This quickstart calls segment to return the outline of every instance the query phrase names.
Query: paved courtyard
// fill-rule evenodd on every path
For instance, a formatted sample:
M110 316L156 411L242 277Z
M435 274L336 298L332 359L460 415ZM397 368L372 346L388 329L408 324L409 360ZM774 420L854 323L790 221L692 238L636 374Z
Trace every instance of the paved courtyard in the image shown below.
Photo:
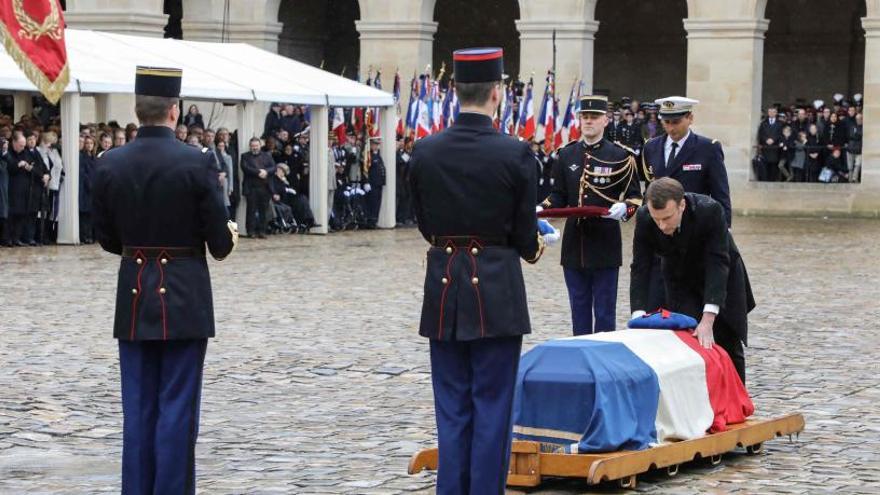
M211 263L219 337L209 343L197 461L200 494L360 493L364 494L433 493L433 474L406 475L406 463L415 450L434 445L433 412L426 341L417 336L425 243L414 229L315 236L282 236L259 242L243 240L239 250L223 263ZM761 417L802 411L808 426L798 441L772 440L761 456L727 455L720 466L689 465L675 479L653 474L640 479L639 491L658 493L880 493L880 334L880 221L735 218L734 233L748 267L759 306L751 315L748 385ZM117 259L94 246L0 250L0 494L85 494L119 491L121 424L116 346L111 333ZM568 334L568 309L557 249L548 250L542 263L525 268L534 331L525 346ZM530 493L564 494L587 493L592 489L579 482L555 480ZM617 320L624 323L628 308L628 272L622 270ZM614 493L614 486L599 486L597 492ZM632 225L624 225L625 237L631 239Z

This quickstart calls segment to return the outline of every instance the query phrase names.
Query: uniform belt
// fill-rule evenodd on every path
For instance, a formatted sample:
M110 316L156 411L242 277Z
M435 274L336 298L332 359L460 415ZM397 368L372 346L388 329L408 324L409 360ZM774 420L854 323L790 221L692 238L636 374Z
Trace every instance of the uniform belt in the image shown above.
M471 247L473 242L483 247L496 246L508 246L509 244L505 237L488 237L466 236L432 236L432 245L436 247L446 247L450 245L457 247Z
M205 257L205 253L204 249L185 247L144 247L124 246L122 250L122 256L128 258L141 257L149 259L154 258L158 258L161 256L167 256L171 258Z

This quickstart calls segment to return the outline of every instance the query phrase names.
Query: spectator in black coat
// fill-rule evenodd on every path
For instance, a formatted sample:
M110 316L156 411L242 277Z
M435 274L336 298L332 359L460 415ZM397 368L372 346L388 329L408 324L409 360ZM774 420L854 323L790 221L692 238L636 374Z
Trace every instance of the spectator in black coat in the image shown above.
M281 127L282 117L281 104L277 102L272 102L270 109L265 118L263 132L261 137L264 139L269 136L274 135Z
M183 124L188 128L195 126L205 129L205 126L202 115L199 110L196 104L190 105L187 113L183 119Z
M96 166L95 145L95 140L90 136L86 136L83 141L83 146L80 152L79 165L79 207L80 229L80 242L90 244L94 242L91 217L92 191L92 175Z

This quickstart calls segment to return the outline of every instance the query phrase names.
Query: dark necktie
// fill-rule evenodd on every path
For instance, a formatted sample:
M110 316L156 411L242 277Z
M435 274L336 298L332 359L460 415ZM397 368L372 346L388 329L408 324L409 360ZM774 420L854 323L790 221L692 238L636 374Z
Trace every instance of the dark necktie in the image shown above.
M672 164L673 163L678 145L675 141L671 145L671 149L664 166L666 174L669 171Z

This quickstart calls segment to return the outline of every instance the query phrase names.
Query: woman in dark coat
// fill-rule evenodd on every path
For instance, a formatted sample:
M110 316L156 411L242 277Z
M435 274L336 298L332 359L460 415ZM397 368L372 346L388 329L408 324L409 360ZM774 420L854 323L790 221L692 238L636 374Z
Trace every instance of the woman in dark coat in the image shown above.
M183 123L188 129L195 125L205 129L205 125L201 114L198 109L197 105L193 104L188 108L187 114L183 118Z
M96 144L93 137L88 136L83 139L83 147L80 152L79 175L79 206L80 228L80 242L90 245L93 241L93 237L91 219L91 177L96 164L95 152Z
M810 124L805 145L806 157L805 166L804 170L806 182L817 182L819 173L822 166L823 152L825 148L825 143L819 134L817 124Z

